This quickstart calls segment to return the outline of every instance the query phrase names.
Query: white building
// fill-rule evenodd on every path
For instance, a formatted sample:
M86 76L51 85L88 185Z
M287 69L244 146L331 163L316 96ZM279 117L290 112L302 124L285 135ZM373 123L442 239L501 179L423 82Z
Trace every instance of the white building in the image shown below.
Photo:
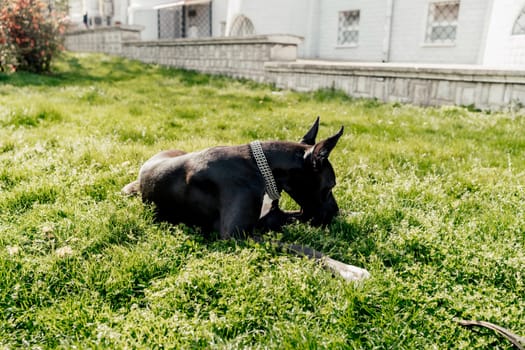
M305 38L299 49L300 58L354 61L466 64L479 64L488 66L525 67L525 0L188 0L70 0L72 20L82 23L82 14L87 12L91 25L123 24L143 26L142 40L151 40L188 37L228 36L240 36L264 34L293 34Z

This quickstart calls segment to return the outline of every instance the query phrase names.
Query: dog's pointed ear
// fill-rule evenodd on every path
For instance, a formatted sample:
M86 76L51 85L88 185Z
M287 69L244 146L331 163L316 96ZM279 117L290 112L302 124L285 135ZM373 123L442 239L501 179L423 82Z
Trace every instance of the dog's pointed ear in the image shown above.
M314 145L309 152L305 155L305 161L310 161L314 169L319 169L328 158L330 154L336 145L343 133L344 127L342 126L338 133Z
M300 142L301 143L309 145L313 145L315 144L315 140L319 129L319 124L320 118L319 115L307 133L305 134Z

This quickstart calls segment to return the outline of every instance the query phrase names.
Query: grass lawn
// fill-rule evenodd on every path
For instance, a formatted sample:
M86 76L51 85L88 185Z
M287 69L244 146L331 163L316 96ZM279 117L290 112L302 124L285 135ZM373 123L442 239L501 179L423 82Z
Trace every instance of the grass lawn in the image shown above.
M54 75L42 76L20 73L0 76L0 348L133 348L408 349L511 349L511 344L488 330L462 328L456 319L488 320L525 336L525 117L502 114L487 114L454 107L426 108L351 99L338 92L324 91L309 94L279 91L269 86L142 64L108 56L67 54L57 62ZM336 278L316 263L249 241L223 241L203 238L195 228L154 223L151 210L138 199L120 196L120 187L135 179L141 163L160 150L178 148L190 151L212 146L248 143L255 139L299 140L318 114L321 118L320 137L332 136L343 124L346 132L330 157L339 181L334 192L343 212L327 230L296 224L272 235L288 242L302 242L342 261L368 269L373 277L358 286ZM296 207L288 197L281 205L289 210Z

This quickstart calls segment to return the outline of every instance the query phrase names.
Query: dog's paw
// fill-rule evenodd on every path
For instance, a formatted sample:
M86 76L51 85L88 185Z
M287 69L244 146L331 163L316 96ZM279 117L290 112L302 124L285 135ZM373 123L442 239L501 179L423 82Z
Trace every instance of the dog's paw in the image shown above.
M342 262L327 257L323 260L326 267L327 267L335 273L340 275L344 279L347 281L360 281L366 279L370 277L370 273L366 270L358 267L342 263Z
M128 184L122 188L121 192L123 195L130 196L137 195L140 191L140 185L138 180L137 180Z

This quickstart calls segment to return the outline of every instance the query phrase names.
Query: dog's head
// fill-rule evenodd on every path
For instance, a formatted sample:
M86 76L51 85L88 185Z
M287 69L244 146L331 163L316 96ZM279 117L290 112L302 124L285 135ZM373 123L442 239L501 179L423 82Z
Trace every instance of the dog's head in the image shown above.
M334 135L326 139L316 143L316 138L319 126L319 117L301 140L301 143L308 146L304 155L301 169L291 172L289 181L285 190L301 207L302 212L300 217L302 221L311 221L311 224L317 226L330 224L333 219L338 213L339 209L332 190L336 183L335 173L328 159L329 155L336 145L343 132L343 127Z

